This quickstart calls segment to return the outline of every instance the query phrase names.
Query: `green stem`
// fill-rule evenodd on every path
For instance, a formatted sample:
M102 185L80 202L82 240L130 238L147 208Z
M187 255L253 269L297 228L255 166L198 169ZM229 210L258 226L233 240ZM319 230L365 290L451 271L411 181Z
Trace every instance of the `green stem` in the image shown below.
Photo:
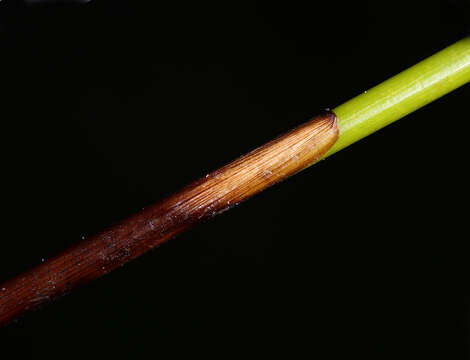
M470 36L459 41L417 64L332 110L337 114L340 133L339 139L325 156L326 157L344 148L366 136L378 130L446 94L470 81Z

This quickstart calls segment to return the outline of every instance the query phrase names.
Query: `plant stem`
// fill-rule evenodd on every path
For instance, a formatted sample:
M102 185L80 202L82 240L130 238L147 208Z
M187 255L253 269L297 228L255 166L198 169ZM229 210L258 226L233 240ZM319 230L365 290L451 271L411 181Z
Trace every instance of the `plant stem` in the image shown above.
M66 250L0 286L0 326L10 321L20 315L67 293L77 286L84 284L113 270L188 229L192 226L228 209L272 185L298 172L319 159L328 151L338 138L337 117L330 111L322 114L299 126L196 181L170 196L144 209L130 217Z
M0 285L0 326L22 314L67 293L75 287L86 283L107 273L202 221L222 212L279 181L300 171L324 156L330 155L470 81L470 37L460 41L333 110L335 114L326 112L189 185L178 192L51 258L28 271Z
M338 140L325 156L326 157L344 148L433 101L470 81L470 36L459 41L358 96L337 107L332 111L337 115L340 135Z

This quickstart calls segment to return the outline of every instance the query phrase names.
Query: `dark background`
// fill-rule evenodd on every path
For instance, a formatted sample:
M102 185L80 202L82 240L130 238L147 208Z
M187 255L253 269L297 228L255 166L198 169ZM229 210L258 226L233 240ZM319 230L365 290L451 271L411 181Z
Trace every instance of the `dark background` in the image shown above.
M0 39L3 203L4 221L1 238L0 282L159 198L329 107L336 106L470 33L470 1L314 2L238 1L234 2L112 1L40 5L18 1L0 1ZM47 307L20 319L0 332L0 358L13 349L12 358L124 359L161 358L185 352L195 355L305 355L315 358L469 358L470 346L467 141L465 130L470 87L462 88L275 187Z

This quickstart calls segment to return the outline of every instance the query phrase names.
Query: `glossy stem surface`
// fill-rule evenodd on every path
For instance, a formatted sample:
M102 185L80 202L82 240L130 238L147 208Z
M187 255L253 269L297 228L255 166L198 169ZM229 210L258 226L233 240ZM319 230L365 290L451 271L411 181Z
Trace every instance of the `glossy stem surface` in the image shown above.
M21 274L0 286L0 325L8 322L22 314L67 293L78 285L86 283L111 271L198 223L223 211L281 180L298 172L320 159L336 152L470 81L470 37L454 44L364 93L337 107L331 112L325 113L260 147L184 188L175 194L147 208L127 219L59 254L25 273Z
M333 109L338 118L338 124L340 131L339 139L326 155L326 157L346 147L395 121L420 108L470 81L470 36L455 43L356 97ZM463 114L465 109L460 109Z
M338 138L337 118L332 112L326 112L309 121L192 183L167 198L148 207L128 218L45 261L29 271L18 276L0 286L0 325L8 322L24 313L67 293L77 286L87 283L103 275L141 255L191 227L245 200L266 188L300 171L320 159Z

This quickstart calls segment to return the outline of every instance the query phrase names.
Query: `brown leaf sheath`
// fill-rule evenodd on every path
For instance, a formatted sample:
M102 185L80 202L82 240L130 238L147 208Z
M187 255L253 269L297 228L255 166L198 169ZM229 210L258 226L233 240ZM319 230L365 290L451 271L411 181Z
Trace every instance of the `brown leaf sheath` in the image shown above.
M334 113L328 111L318 116L185 187L180 191L74 246L0 286L0 324L5 324L29 310L33 309L66 293L78 285L86 283L107 273L180 233L192 226L229 208L287 177L296 173L320 159L338 138L337 120Z

